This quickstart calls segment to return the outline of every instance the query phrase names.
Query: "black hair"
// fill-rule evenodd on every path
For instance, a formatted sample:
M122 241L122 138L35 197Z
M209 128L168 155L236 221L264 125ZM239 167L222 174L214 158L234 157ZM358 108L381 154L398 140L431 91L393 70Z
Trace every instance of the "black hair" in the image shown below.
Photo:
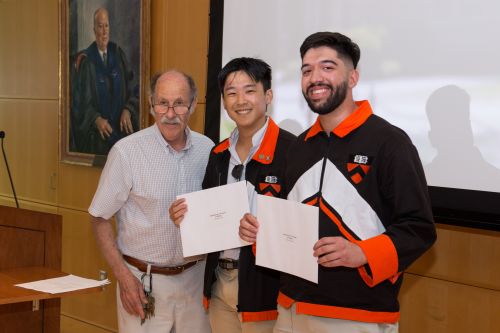
M271 88L272 72L271 67L267 63L260 59L255 58L243 57L233 59L226 64L221 70L218 75L218 79L219 87L221 93L223 96L223 90L228 76L232 73L240 71L243 71L257 83L262 83L265 92Z
M307 37L302 44L300 48L300 52L302 60L307 51L312 48L316 48L324 46L330 47L336 51L340 57L349 58L352 62L355 69L358 64L360 57L360 50L359 46L355 43L348 37L344 35L337 32L317 32Z

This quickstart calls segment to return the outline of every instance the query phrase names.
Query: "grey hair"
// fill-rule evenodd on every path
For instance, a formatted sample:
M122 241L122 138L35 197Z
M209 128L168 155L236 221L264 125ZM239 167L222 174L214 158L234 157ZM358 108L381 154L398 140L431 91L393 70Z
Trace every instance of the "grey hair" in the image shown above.
M150 94L151 98L155 95L156 91L156 87L158 79L163 75L167 73L178 73L182 75L186 80L188 84L190 92L190 104L194 103L193 102L197 97L197 88L195 82L191 76L181 71L175 70L167 70L169 71L161 72L157 73L152 76L150 82ZM190 111L189 109L189 111L191 115L194 111L193 106L192 104Z
M102 11L105 11L108 17L108 21L109 19L109 13L107 9L103 7L99 7L101 8L97 8L94 13L93 20L94 28L96 28L96 22L98 13Z

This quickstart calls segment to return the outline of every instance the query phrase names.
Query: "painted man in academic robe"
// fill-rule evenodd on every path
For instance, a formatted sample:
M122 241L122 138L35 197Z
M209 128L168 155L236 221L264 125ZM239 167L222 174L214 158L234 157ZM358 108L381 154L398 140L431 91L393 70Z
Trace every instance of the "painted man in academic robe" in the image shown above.
M111 147L121 138L138 130L139 126L139 109L138 88L133 89L131 85L133 77L133 73L129 68L124 52L119 46L109 40L110 29L108 10L99 7L94 14L94 24L95 42L77 55L73 64L72 83L71 146L74 151L99 155L107 155Z

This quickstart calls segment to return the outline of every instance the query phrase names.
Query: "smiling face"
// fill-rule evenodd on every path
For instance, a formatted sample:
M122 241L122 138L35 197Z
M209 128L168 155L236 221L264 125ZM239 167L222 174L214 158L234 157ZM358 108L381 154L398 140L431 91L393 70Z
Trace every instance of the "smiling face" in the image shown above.
M196 106L196 99L191 102L191 93L189 85L185 77L179 72L172 71L164 74L157 81L154 95L151 102L155 121L164 139L176 150L180 150L185 147L186 137L185 131L188 124L190 113ZM177 105L191 105L190 111L181 115L177 115L171 106L163 115L155 111L162 105L167 105L172 106Z
M255 82L248 74L243 71L237 71L228 75L223 88L223 104L229 116L236 124L240 132L245 131L250 134L257 132L265 123L266 119L265 114L267 109L267 105L271 103L272 99L272 89L265 91L261 82Z
M344 58L339 57L337 51L327 46L321 46L321 47L309 49L304 55L301 68L302 76L301 84L303 95L312 111L319 114L327 114L335 110L345 101L347 96L351 94L352 88L356 85L358 77L357 72L350 61Z
M109 26L109 18L108 13L105 9L101 9L96 12L94 19L94 30L96 43L98 48L102 51L106 51L109 40L109 35L110 31Z

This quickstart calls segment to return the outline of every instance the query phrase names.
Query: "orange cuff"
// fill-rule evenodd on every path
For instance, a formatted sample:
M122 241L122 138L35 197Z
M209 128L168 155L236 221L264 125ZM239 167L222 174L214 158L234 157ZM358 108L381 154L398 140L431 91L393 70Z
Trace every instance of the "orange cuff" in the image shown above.
M371 278L365 268L366 267L359 267L358 270L363 279L368 286L372 287L387 279L390 279L398 273L398 255L395 247L391 239L387 235L384 234L362 241L357 242L358 247L359 245L366 257L372 274Z

